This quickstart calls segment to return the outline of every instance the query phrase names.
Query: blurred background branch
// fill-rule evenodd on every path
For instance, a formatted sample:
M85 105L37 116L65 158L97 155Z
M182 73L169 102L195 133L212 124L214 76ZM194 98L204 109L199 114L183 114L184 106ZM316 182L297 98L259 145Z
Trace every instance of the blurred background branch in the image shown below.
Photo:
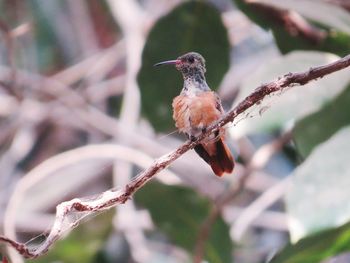
M198 51L207 61L207 79L210 87L218 92L227 110L234 108L257 87L287 73L309 70L306 74L315 74L314 66L329 64L348 54L350 49L350 15L347 0L212 0L208 1L156 0L126 1L121 0L85 1L4 1L0 3L0 217L1 233L31 248L41 247L55 219L55 206L63 202L84 196L93 197L111 188L121 189L155 159L179 147L184 139L176 133L171 114L171 102L182 87L181 78L174 69L154 70L152 66L155 62L174 58L188 51ZM348 239L342 237L349 233L348 190L347 132L350 100L349 70L334 73L300 88L288 89L288 93L278 92L251 107L227 126L227 139L238 161L233 175L217 178L191 150L172 164L170 169L147 184L124 206L118 206L115 213L70 213L63 225L66 235L48 254L34 262L172 262L190 262L192 258L215 262L285 262L297 257L307 262L347 258L338 254L350 250ZM15 252L0 247L0 255L9 255L9 261L19 263L26 261ZM86 222L68 234L68 229L82 222ZM327 231L314 238L314 233L322 230ZM47 164L54 169L42 170ZM290 80L288 75L278 81ZM287 244L276 256L272 255Z
M69 229L77 226L80 221L72 221L66 230L65 221L67 221L70 213L77 212L99 212L113 207L119 204L124 204L151 179L157 174L166 168L173 162L204 139L221 128L226 124L235 120L240 114L244 114L251 107L262 102L265 97L297 84L304 85L310 81L327 75L350 66L350 55L327 65L315 67L305 72L295 73L289 73L272 82L262 85L221 118L218 122L213 124L195 140L189 141L170 153L163 156L154 161L150 166L130 181L130 176L127 176L129 181L125 182L125 186L119 186L122 190L113 190L105 191L97 197L86 201L82 199L76 198L69 201L60 203L56 209L56 218L53 226L44 242L37 248L32 251L24 244L9 240L6 236L1 239L11 245L23 256L27 258L36 258L45 254L54 243L60 238L61 234ZM238 195L243 190L245 183L252 172L257 169L262 169L273 155L291 138L291 133L288 133L277 140L265 145L258 150L256 152L248 163L244 172L237 182L232 185L232 190L226 191L224 195L218 198L213 209L200 229L198 240L195 251L194 262L201 262L204 254L204 243L208 238L211 228L224 206ZM135 227L136 223L131 223L133 228L120 219L116 223L125 227L124 231L128 241L134 244L140 244L147 252L142 231L138 233L139 229ZM9 201L9 207L14 210L8 210L4 226L6 230L5 233L9 236L15 236L14 228L15 216L15 212L18 206L18 199L15 198ZM146 253L137 249L134 256L136 260L140 261L140 257L148 257ZM51 160L53 164L53 168L46 164L51 169L57 170L56 165L61 165L59 161ZM33 182L29 183L26 182L22 184L25 188L21 192L25 191L33 185ZM135 208L126 206L128 210L124 210L123 213L136 213L136 211L130 212ZM79 156L80 159L83 154L72 154L74 155L66 160L75 162L73 156ZM40 181L42 176L49 172L38 172L36 176ZM103 155L109 151L102 149ZM31 179L28 175L24 178ZM118 156L118 153L111 155ZM125 166L127 170L131 169Z

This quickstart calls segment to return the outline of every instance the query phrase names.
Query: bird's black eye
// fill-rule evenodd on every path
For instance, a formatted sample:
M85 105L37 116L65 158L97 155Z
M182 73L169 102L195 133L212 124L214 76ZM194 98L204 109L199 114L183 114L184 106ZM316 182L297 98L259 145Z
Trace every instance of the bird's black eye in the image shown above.
M194 63L194 59L195 60L193 56L189 56L188 59L188 60L190 63Z

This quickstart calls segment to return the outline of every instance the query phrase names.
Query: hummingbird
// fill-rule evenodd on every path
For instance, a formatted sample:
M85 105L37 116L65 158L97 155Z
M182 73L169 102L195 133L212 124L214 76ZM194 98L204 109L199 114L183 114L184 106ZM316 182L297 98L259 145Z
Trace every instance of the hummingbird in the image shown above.
M193 140L206 130L213 123L220 119L224 112L219 96L209 88L205 78L206 67L205 66L205 59L198 53L192 51L181 56L174 60L168 60L155 64L155 66L166 65L175 65L176 69L182 73L184 82L182 90L179 96L175 97L172 104L173 110L173 117L175 124L179 131L187 135L189 139ZM217 176L221 176L225 173L232 173L234 166L234 159L228 147L225 142L224 129L220 130L210 135L193 148L201 158L210 165L213 171Z

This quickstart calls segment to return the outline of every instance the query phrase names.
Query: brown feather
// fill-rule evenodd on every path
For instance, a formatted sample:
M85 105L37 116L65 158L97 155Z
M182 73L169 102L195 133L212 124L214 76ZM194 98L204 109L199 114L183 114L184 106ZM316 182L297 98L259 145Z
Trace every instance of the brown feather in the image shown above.
M210 165L214 173L218 176L222 176L222 175L224 172L221 167L218 161L217 160L216 156L209 156L208 152L207 152L202 144L198 144L194 149L198 155Z
M217 155L216 155L218 160L220 163L220 165L224 172L229 173L230 173L233 171L234 167L234 160L232 155L227 145L223 142L222 138L220 138L216 143Z
M176 126L180 132L189 133L192 135L198 135L198 131L214 122L219 119L222 114L217 107L217 97L215 93L210 91L211 92L204 92L194 97L184 96L186 95L180 95L174 98L172 105L173 109L173 117Z
M230 151L226 144L223 141L221 137L220 139L212 143L208 143L204 145L202 144L197 145L194 149L195 149L196 153L210 165L213 171L217 176L221 176L225 173L232 173L234 166L234 160Z
M221 104L217 95L211 91L203 92L194 97L186 96L181 94L174 98L172 105L173 107L173 117L175 121L175 124L179 131L185 133L190 137L199 135L207 126L219 119L223 112ZM223 141L224 131L221 130L214 135L211 135L202 142L204 143L198 145L194 148L197 154L209 164L216 175L221 176L225 173L232 173L234 166L234 161L229 149Z

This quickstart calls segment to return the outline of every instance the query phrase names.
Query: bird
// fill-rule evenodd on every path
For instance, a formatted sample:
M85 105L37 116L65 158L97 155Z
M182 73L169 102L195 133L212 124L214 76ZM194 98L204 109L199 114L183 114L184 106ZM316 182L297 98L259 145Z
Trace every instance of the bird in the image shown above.
M175 65L176 69L181 72L184 82L181 93L173 99L172 108L173 106L173 117L175 124L179 132L186 134L189 139L194 140L212 124L220 119L224 112L221 101L218 95L210 89L206 81L205 76L206 69L204 57L196 52L190 52L181 56L174 60L168 60L156 64L153 66L170 65ZM207 163L210 165L215 175L220 177L225 173L232 173L235 165L234 159L229 148L225 142L225 131L222 127L221 129L210 135L194 147L195 152Z

